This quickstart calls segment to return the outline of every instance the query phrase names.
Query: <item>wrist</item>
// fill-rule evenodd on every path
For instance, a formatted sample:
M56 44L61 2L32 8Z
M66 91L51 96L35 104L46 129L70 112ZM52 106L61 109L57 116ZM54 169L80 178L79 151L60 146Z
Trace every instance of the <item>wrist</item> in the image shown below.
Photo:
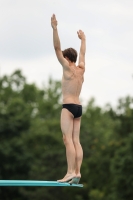
M86 39L84 37L82 40L81 38L81 43L86 43Z
M57 27L53 27L53 30L57 30Z

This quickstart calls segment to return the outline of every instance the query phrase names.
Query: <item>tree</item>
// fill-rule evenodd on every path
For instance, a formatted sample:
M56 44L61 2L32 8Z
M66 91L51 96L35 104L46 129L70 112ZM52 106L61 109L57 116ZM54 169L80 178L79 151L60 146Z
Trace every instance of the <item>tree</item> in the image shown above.
M55 81L50 78L46 86L40 89L34 84L28 84L21 71L17 70L10 76L5 76L0 79L0 162L0 179L7 179L46 180L56 180L62 177L66 172L66 166L65 149L63 145L60 127L61 95L61 86L59 81ZM12 199L16 200L45 199L50 200L63 198L65 200L118 200L133 199L132 187L133 179L132 173L133 167L133 109L132 105L133 101L131 97L127 97L119 100L116 110L109 105L102 108L96 105L94 99L90 99L85 107L83 105L83 112L81 128L81 141L84 152L84 157L81 171L82 175L81 181L84 185L84 188L71 188L61 187L57 189L56 187L14 187L0 188L0 198L6 200Z

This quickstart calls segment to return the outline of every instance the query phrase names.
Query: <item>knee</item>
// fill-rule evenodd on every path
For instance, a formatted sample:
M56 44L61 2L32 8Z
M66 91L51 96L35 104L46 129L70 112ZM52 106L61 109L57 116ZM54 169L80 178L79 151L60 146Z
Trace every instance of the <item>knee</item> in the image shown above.
M69 144L73 143L72 138L68 137L67 138L64 134L63 137L63 141L65 146Z
M75 138L73 138L73 142L75 146L81 145L80 144L80 143L79 139Z
M63 134L63 138L62 138L65 145L66 141L66 138Z

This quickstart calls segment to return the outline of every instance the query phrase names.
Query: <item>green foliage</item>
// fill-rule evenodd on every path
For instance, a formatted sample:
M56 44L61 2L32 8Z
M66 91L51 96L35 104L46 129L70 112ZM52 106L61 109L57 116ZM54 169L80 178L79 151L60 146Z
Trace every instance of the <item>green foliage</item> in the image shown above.
M63 177L66 172L66 166L65 149L62 140L62 136L60 128L61 94L61 86L59 81L55 81L50 78L47 84L41 89L34 84L28 84L25 78L19 69L10 76L5 76L0 79L0 166L0 179L51 180L56 180ZM81 181L84 185L84 188L50 187L0 187L0 199L7 200L11 199L18 200L40 200L44 199L49 200L57 199L70 200L133 200L133 177L132 173L133 169L133 100L130 96L119 100L117 108L115 109L108 105L103 108L96 106L94 99L90 99L84 109L81 127L81 142L84 152L84 158L81 171L82 175Z
M112 183L113 183L113 187L114 186L112 190L116 197L117 195L118 199L124 200L127 199L132 200L133 198L133 189L132 191L133 183L133 172L132 174L133 168L133 134L130 134L129 137L122 140L121 143L120 147L116 149L115 154L112 160L111 165L111 170L112 174L115 178Z

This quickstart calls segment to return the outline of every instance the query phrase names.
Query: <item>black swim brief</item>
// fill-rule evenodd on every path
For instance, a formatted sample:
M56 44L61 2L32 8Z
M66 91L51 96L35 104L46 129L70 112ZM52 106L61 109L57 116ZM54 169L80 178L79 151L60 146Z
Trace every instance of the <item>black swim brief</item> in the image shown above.
M62 107L67 109L68 110L73 114L74 118L77 118L82 116L82 105L74 104L63 104Z

